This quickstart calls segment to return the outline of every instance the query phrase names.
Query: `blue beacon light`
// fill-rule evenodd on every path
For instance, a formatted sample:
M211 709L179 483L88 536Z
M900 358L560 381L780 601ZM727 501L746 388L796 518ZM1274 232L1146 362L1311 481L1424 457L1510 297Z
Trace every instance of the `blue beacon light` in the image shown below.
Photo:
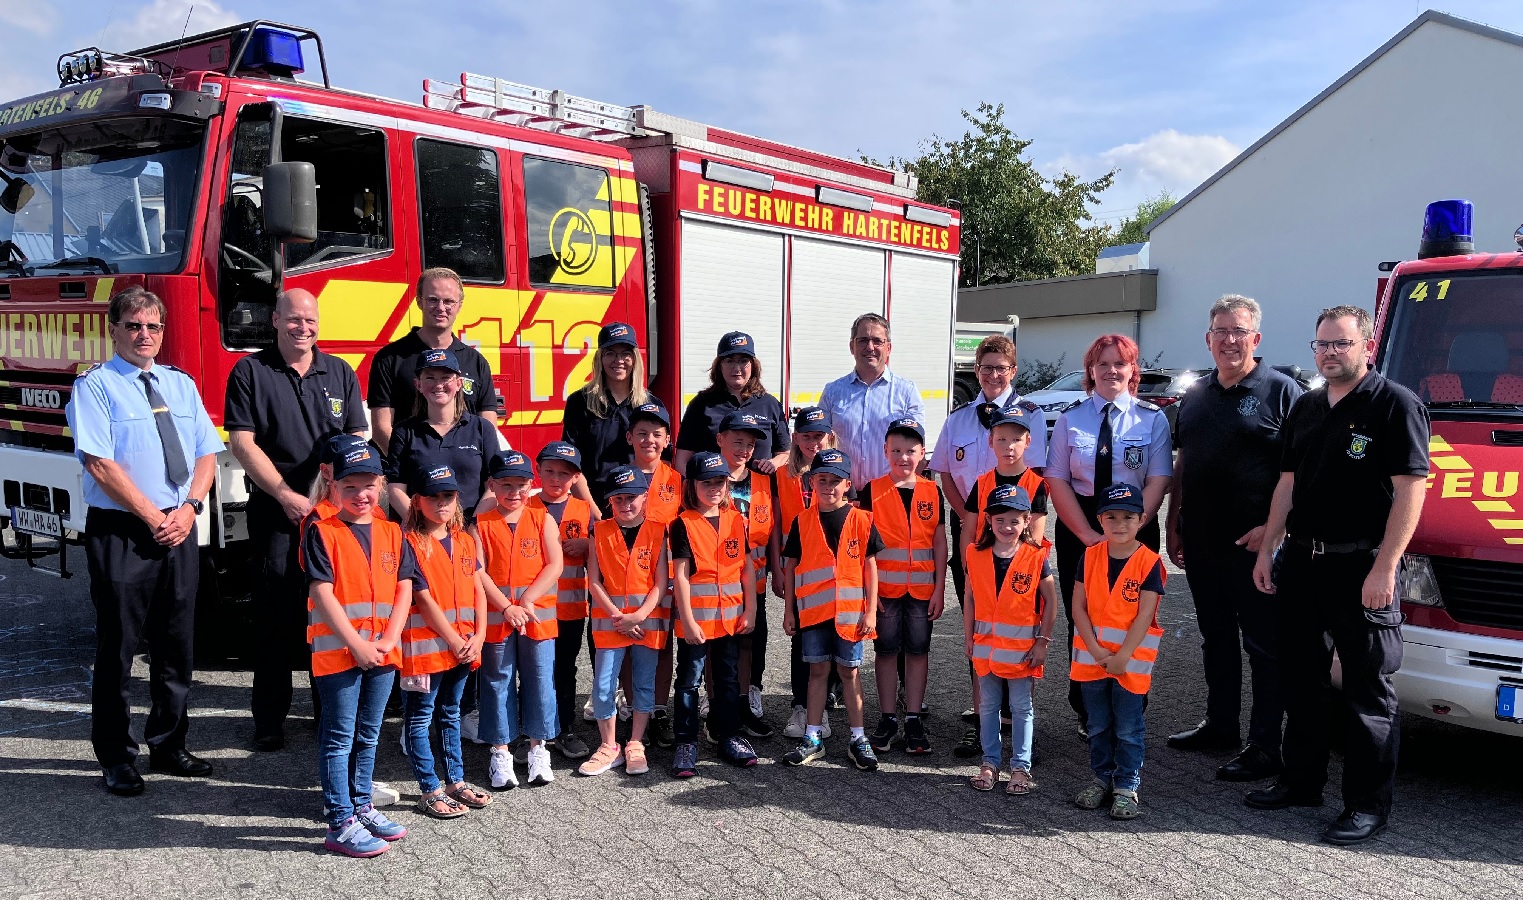
M1425 211L1423 232L1418 255L1418 259L1468 254L1474 252L1472 223L1473 219L1473 206L1470 201L1461 199L1440 200L1429 204Z
M262 70L276 76L289 77L304 70L304 62L298 37L287 32L261 27L255 30L240 64L241 68Z

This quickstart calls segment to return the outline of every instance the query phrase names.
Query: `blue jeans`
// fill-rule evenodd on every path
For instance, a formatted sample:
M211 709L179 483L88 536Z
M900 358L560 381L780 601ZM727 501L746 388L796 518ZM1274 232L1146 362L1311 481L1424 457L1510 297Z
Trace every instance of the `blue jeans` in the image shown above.
M826 622L800 630L802 661L806 663L828 662L833 661L839 665L851 668L859 667L863 659L865 642L861 640L853 641L840 637L833 622Z
M480 695L479 738L489 744L500 745L509 743L519 737L520 701L522 705L522 732L534 740L554 740L560 732L558 728L553 674L555 639L533 640L519 633L511 633L504 642L484 644L479 675Z
M673 700L674 708L674 734L678 743L695 743L699 739L698 690L702 682L706 660L712 659L713 693L708 721L709 734L720 744L738 733L741 699L738 677L738 642L735 636L723 636L695 645L677 638L677 669Z
M627 647L595 650L594 679L592 699L595 719L608 720L616 714L616 694L624 658L628 655L631 661L631 687L634 695L629 699L633 712L653 714L655 706L655 678L659 651L640 644Z
M1011 769L1030 772L1034 716L1032 700L1033 679L1028 677L1008 679L992 674L978 676L980 736L984 763L998 769L1002 763L1001 708L1008 691L1012 722Z
M1130 693L1112 677L1099 680L1080 682L1087 718L1091 767L1096 779L1118 791L1136 791L1140 784L1144 757L1145 731L1144 714L1146 695Z
M404 721L409 757L421 790L426 794L440 788L429 738L429 729L437 711L442 750L449 784L464 781L464 770L460 728L461 702L470 666L463 664L448 670L430 674L430 690L422 692L403 691Z
M314 679L320 702L318 746L320 780L329 828L339 828L361 808L371 803L371 788L376 748L385 710L396 672L395 667L383 666L366 671L357 667Z

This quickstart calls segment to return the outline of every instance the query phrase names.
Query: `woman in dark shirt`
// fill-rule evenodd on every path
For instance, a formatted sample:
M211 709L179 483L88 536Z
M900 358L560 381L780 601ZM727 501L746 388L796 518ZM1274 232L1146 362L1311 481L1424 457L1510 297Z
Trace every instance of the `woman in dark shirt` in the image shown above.
M416 481L424 465L444 463L453 469L460 493L459 504L468 524L474 521L477 510L495 505L495 499L486 489L487 460L504 447L496 427L484 417L468 412L458 362L451 350L430 349L420 356L414 384L424 404L421 412L397 424L391 436L386 472L391 506L404 521L411 504L407 486Z
M592 503L600 512L605 505L604 489L607 477L616 467L633 463L633 449L626 439L632 408L655 399L646 388L646 375L633 328L623 323L610 323L601 329L592 365L595 378L568 398L565 409L562 439L576 447L582 455L583 475L571 489L575 495Z
M679 472L684 470L688 459L698 452L719 452L716 436L719 424L730 413L743 411L765 418L769 436L758 441L750 468L768 475L787 462L790 442L786 414L780 401L766 391L762 383L762 370L751 335L732 331L721 338L710 371L711 385L696 395L685 410L678 434L674 463Z

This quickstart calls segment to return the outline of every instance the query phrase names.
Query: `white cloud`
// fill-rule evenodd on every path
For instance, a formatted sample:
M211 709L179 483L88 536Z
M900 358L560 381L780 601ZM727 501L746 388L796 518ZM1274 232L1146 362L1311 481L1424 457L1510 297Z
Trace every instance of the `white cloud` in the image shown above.
M0 25L41 36L51 35L60 17L52 2L41 2L0 4Z
M183 33L194 34L238 23L244 19L213 0L153 0L148 4L138 9L137 14L109 25L100 45L123 52L176 39Z
M1117 171L1113 186L1102 195L1099 207L1094 213L1096 220L1115 224L1133 213L1141 200L1167 192L1178 198L1192 190L1236 156L1242 149L1221 135L1185 134L1173 129L1165 129L1136 142L1122 144L1089 156L1065 156L1039 168L1050 176L1066 170L1087 178L1097 177L1111 170Z

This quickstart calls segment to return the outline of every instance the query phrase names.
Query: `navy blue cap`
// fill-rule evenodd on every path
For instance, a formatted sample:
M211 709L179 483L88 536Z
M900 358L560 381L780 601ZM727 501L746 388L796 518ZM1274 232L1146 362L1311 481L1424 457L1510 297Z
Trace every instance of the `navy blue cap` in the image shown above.
M452 468L447 465L437 465L423 468L414 478L410 487L411 493L415 495L432 496L448 491L459 492L459 486Z
M564 441L552 441L544 446L536 456L536 461L542 463L548 460L556 460L573 466L580 472L582 468L582 460L580 452L574 445Z
M637 342L634 329L630 325L620 322L606 324L600 331L598 337L598 349L621 345L636 348Z
M744 332L735 331L725 334L719 341L716 352L716 357L724 357L734 355L744 355L752 358L756 358L755 343L752 337Z
M712 452L705 451L694 454L689 460L686 467L685 478L690 481L700 481L730 476L730 468L721 455Z
M1032 507L1028 492L1022 486L1005 484L997 486L990 494L986 502L984 511L988 514L1013 511L1030 511Z
M649 476L637 468L630 466L619 466L612 470L606 478L605 487L605 496L610 497L620 495L640 495L648 492L650 483Z
M833 474L841 478L850 480L851 476L851 460L846 454L835 448L824 448L816 454L808 470L811 475L823 472Z
M801 433L833 433L833 425L829 413L821 407L811 406L799 409L794 417L794 431Z
M1097 506L1097 515L1112 510L1123 510L1133 512L1140 516L1144 510L1142 494L1136 487L1124 482L1116 482L1106 489Z
M750 413L737 410L726 414L715 430L715 434L727 431L742 431L754 434L760 438L767 438L770 434L768 418Z
M348 450L333 462L334 480L341 480L351 475L362 474L383 475L383 469L379 453L367 443Z
M923 428L917 420L911 417L903 417L890 422L886 429L885 438L897 433L907 436L912 436L923 444L926 440Z
M521 452L514 450L498 452L491 457L488 464L488 478L495 478L519 477L528 479L532 479L534 474L529 459Z
M630 421L631 427L636 420L644 419L655 421L667 428L671 427L670 415L664 406L655 400L651 400L646 403L631 407Z
M443 368L458 374L462 371L455 355L451 349L427 349L419 357L414 371L420 373L429 368Z
M1034 417L1017 404L1011 404L1002 408L996 409L990 412L988 426L990 430L999 425L1016 425L1031 431Z
M323 464L332 465L339 459L351 451L367 445L368 441L363 437L346 433L338 433L325 440L319 452L319 462Z

